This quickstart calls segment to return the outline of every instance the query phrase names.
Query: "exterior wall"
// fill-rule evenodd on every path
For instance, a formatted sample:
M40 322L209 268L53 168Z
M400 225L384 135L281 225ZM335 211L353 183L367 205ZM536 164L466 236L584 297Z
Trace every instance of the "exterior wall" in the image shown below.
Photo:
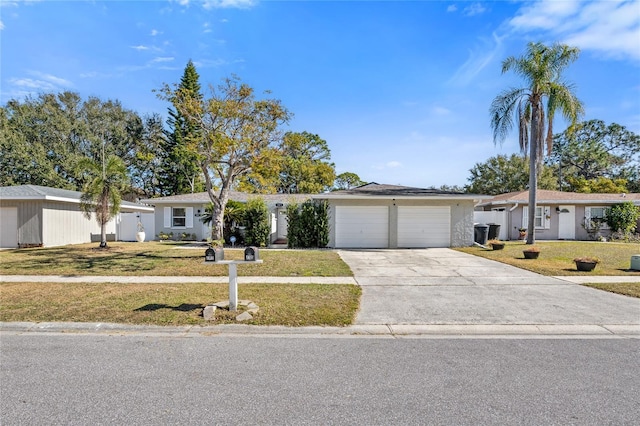
M70 244L78 244L91 242L91 234L95 234L100 235L100 227L93 214L91 219L87 219L79 209L79 205L74 204L46 201L43 205L42 227L43 241L44 246L49 247ZM106 226L106 230L107 234L115 234L115 221L111 220Z
M167 234L172 233L175 235L183 233L196 234L196 240L200 241L209 239L211 236L211 227L203 224L200 219L208 204L191 203L193 204L179 203L173 204L157 204L155 208L155 220L154 224L155 232L154 236L147 232L147 240L155 239L159 239L158 235L161 231ZM179 227L165 226L165 208L193 208L193 226L189 227ZM269 212L270 240L272 242L276 240L278 236L277 231L278 209L284 209L285 207L275 203L267 203L267 208ZM286 220L286 214L283 219Z
M42 227L42 201L29 201L7 200L1 200L0 206L5 207L17 207L17 241L19 247L30 246L43 246Z
M451 234L450 239L452 247L468 246L473 244L473 222L474 203L470 200L411 200L404 199L400 200L370 199L347 200L329 199L329 221L330 225L329 242L329 247L335 247L336 240L335 229L336 206L388 206L389 210L389 227L388 231L389 239L389 248L398 248L398 206L449 206L451 209Z
M556 208L560 208L561 204L538 204L538 207L548 207L550 212L549 225L549 229L544 229L536 228L536 239L545 240L557 240L559 235L559 213L557 213ZM591 238L584 226L586 218L586 208L591 207L607 207L611 204L603 204L594 203L590 204L580 204L574 205L575 209L575 240L590 240ZM527 209L527 205L520 204L517 208L510 213L510 224L507 237L511 240L519 239L519 228L526 228L527 224L523 222L523 209ZM603 237L607 238L611 235L612 231L608 229L600 229L599 234ZM640 222L639 220L636 232L640 232ZM506 206L508 212L512 206ZM485 210L490 210L492 207L485 207ZM561 205L566 205L569 203L565 203Z
M158 204L155 208L155 235L147 235L147 240L159 239L158 235L162 232L166 234L174 233L174 239L182 233L195 234L198 241L207 239L211 237L210 231L207 232L206 228L200 219L205 211L206 205L198 203L188 204L180 203L174 204ZM168 226L165 226L165 208L192 208L191 217L192 223L186 223L192 226L178 227L171 226L171 220L169 220Z

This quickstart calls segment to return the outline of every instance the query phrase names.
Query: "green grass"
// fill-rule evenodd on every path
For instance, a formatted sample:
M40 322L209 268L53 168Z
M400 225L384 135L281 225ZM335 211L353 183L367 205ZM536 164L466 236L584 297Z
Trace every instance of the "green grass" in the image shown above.
M228 267L224 265L203 264L205 247L187 249L184 244L152 242L140 243L127 243L117 242L109 244L110 249L104 250L97 249L97 243L48 248L32 248L0 251L0 274L15 275L96 275L139 276L143 275L160 276L228 276ZM243 276L352 276L352 272L336 253L330 250L271 250L265 249L260 251L260 257L264 262L260 264L243 264L238 267L238 275ZM225 249L225 259L243 259L243 249Z
M596 242L572 242L564 241L535 243L536 247L540 248L540 254L538 259L532 260L524 259L522 251L529 246L520 241L515 242L507 242L503 250L484 249L476 246L455 249L460 251L494 260L548 276L587 275L595 275L614 276L619 275L640 277L640 271L629 270L631 256L640 253L640 244L628 243ZM574 257L598 257L601 261L592 272L578 272L575 266Z
M152 325L203 325L235 323L235 313L218 310L215 321L206 321L202 316L202 310L206 305L228 299L228 284L184 284L176 282L175 284L70 284L34 283L0 283L0 321L54 322L58 321L89 322L105 322ZM361 288L353 285L240 284L238 291L239 299L247 299L256 303L260 309L253 319L243 323L259 325L310 326L346 326L353 323L359 304Z

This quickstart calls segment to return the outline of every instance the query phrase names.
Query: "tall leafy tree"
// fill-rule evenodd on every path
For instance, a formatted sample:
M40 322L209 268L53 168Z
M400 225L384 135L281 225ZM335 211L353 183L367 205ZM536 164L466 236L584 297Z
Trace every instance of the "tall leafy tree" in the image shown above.
M469 184L465 187L465 191L469 193L492 195L527 190L529 182L529 163L527 159L516 154L510 156L500 155L493 157L482 163L476 163L470 171ZM557 187L557 180L551 168L541 165L538 169L538 189L544 189L555 190Z
M535 240L535 212L537 196L538 176L537 170L546 149L549 154L552 148L553 122L556 112L560 111L566 120L574 125L583 111L583 106L574 93L573 86L562 80L562 74L566 68L578 58L580 49L561 44L546 45L532 42L528 44L525 54L520 57L507 57L502 64L502 74L511 70L524 79L525 86L520 88L511 88L504 91L493 100L490 109L494 143L503 142L516 123L518 127L519 142L521 150L529 153L529 206L527 244L533 244Z
M124 162L116 155L105 156L99 161L86 157L78 163L79 171L85 182L82 192L80 207L88 220L95 214L95 218L101 228L101 237L100 248L107 248L106 233L106 225L120 210L122 195L127 186L127 171Z
M214 208L213 215L212 240L222 239L224 211L229 198L229 193L236 181L266 161L281 138L280 125L288 121L290 114L278 99L257 99L253 88L242 82L237 77L225 78L219 86L211 88L211 95L207 100L199 97L190 90L170 86L165 84L161 90L161 97L172 101L187 123L198 128L199 136L187 139L187 145L191 151L195 153L204 176L206 189Z
M351 172L344 172L336 176L334 183L334 190L344 190L353 188L359 186L363 185L367 182L362 181L359 176L355 173Z
M584 185L597 180L611 183L623 179L628 183L629 189L635 192L640 190L639 174L640 168L640 136L622 126L615 123L608 125L601 120L590 120L576 124L571 130L554 135L552 151L546 162L557 170L562 189L580 192Z
M43 93L35 97L27 97L23 101L11 100L1 109L0 118L3 122L0 140L0 185L34 184L81 191L84 181L76 173L76 167L81 158L88 157L99 160L104 149L107 155L115 155L123 160L130 173L134 173L137 166L137 155L142 145L143 124L138 114L125 108L117 101L110 100L104 101L94 97L84 100L75 92Z
M296 132L288 132L284 135L281 146L283 163L280 171L278 193L319 193L329 189L335 180L335 166L330 161L331 155L327 142L316 135L305 131L300 133Z
M188 193L199 192L203 190L201 172L197 158L197 154L188 148L188 140L198 140L201 135L197 122L186 119L176 103L178 99L170 99L174 107L169 109L167 123L169 127L163 154L163 172L160 183L163 195L174 195ZM177 89L199 102L202 101L201 87L199 81L199 75L193 62L189 59Z

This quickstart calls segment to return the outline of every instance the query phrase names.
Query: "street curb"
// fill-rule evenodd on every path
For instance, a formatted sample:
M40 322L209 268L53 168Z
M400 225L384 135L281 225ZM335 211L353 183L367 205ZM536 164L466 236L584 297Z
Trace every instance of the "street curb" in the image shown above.
M105 323L44 322L40 323L28 322L0 322L0 333L13 334L53 334L78 335L95 334L118 335L173 336L205 337L210 336L242 336L321 337L432 338L633 338L640 339L640 324L622 324L600 325L578 324L574 325L552 324L412 324L359 324L346 327L326 327L316 326L306 327L260 326L233 324L205 326L154 326Z

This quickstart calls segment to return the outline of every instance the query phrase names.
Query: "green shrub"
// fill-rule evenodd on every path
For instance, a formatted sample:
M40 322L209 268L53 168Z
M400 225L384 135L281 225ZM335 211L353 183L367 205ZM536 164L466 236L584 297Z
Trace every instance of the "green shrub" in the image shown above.
M266 204L262 198L253 198L247 202L244 213L244 218L246 226L245 237L245 241L247 245L253 245L263 247L269 244L270 229L269 222L269 213Z
M289 248L318 248L327 247L329 236L328 203L324 202L317 202L308 200L301 204L290 204L287 208L288 230L287 238Z
M633 232L637 226L637 222L640 217L640 208L634 205L633 202L624 202L626 203L616 204L606 211L605 219L610 228L614 231L620 232L624 234L629 234Z

